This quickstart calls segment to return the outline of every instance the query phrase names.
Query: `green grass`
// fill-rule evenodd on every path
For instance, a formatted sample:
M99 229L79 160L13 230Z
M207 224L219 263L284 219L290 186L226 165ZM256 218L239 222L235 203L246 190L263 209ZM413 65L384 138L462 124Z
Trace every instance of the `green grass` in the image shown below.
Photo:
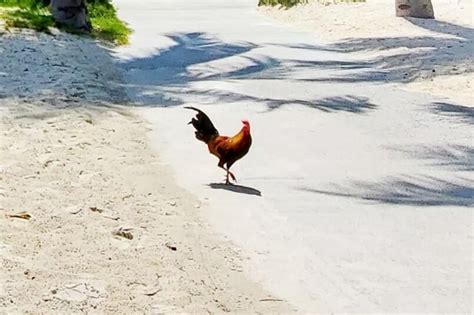
M0 0L0 7L9 8L0 12L0 18L4 19L7 27L28 28L43 32L49 32L50 27L57 27L53 18L47 7L44 6L42 0ZM88 0L87 5L88 11L92 26L92 31L91 36L111 42L119 45L128 43L128 37L131 31L122 21L118 19L115 8L106 0ZM86 34L67 27L59 27L63 30L75 34Z
M42 7L42 2L38 0L0 0L0 7L11 7L30 8L37 8Z
M49 28L54 26L55 24L54 20L48 10L43 8L37 9L30 9L18 8L20 9L8 10L4 11L0 16L0 18L5 19L5 24L7 28L11 27L22 28L26 28L33 29L40 32L45 32L49 33Z
M88 8L89 16L90 17L93 29L92 34L97 37L119 44L128 44L128 37L131 32L129 28L117 17L115 7L105 0L90 0L87 4Z

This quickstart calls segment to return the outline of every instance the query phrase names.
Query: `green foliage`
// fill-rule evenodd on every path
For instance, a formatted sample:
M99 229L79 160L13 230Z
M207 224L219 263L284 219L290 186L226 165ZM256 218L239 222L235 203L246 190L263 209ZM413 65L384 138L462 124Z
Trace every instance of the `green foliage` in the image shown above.
M8 7L13 9L6 10L0 17L4 19L7 27L29 28L44 32L48 32L50 27L55 26L55 22L45 4L48 1L38 0L0 0L0 7ZM110 2L110 0L87 0L87 9L93 27L92 36L103 39L118 44L124 44L128 43L128 37L131 31L122 21L118 19L115 8ZM62 30L76 34L85 34L67 27L61 27Z

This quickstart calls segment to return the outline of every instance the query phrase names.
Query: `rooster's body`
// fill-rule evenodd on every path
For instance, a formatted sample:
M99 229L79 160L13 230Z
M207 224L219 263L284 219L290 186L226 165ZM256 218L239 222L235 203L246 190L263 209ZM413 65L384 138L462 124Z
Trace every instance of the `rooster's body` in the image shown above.
M210 153L216 156L219 160L218 166L226 171L226 184L229 184L229 175L233 180L237 180L234 175L230 170L230 167L238 160L247 154L252 143L252 140L250 132L250 125L248 121L242 121L244 125L240 132L233 137L221 136L207 115L199 109L192 107L185 107L196 111L199 113L188 123L193 125L196 130L195 135L197 139L207 144Z

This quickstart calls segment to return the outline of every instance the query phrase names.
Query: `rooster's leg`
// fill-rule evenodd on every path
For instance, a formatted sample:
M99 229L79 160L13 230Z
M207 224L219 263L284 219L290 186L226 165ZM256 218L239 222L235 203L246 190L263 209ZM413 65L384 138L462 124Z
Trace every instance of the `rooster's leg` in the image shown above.
M227 169L228 175L230 175L231 178L235 181L237 181L235 176L232 172L231 173L229 169Z
M236 179L235 175L231 172L229 167L227 167L226 170L227 173L226 178L226 182L227 184L231 183L229 181L229 174L233 181L236 181Z
M226 172L225 184L230 184L229 178L229 174L231 174L231 177L234 178L235 178L229 171L225 166L224 168L224 162L220 161L218 165L218 167L219 167L225 170Z

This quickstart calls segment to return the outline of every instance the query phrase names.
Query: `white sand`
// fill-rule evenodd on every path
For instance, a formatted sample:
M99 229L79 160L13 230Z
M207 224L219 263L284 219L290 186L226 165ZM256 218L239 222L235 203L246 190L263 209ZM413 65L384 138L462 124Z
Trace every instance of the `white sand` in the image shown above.
M433 0L436 20L413 19L409 20L395 17L394 0L368 0L361 3L343 3L324 5L316 1L288 9L262 7L259 11L265 15L298 29L311 32L318 38L331 42L336 46L353 53L363 59L369 58L379 63L379 67L393 72L389 80L400 81L408 88L415 91L422 91L447 97L464 105L473 106L472 90L474 77L473 9L472 0ZM403 69L406 64L410 65L409 69ZM415 80L420 82L410 83Z
M191 313L254 312L288 312L292 310L282 301L264 300L273 297L249 280L242 274L242 257L231 243L217 241L198 217L199 201L175 185L172 176L146 144L147 124L115 104L124 98L116 88L117 76L104 49L92 41L61 34L52 36L30 32L4 33L0 39L0 313L67 314L92 312L114 314L187 312ZM131 229L133 240L111 234L119 228ZM32 217L28 220L7 216L25 211Z

